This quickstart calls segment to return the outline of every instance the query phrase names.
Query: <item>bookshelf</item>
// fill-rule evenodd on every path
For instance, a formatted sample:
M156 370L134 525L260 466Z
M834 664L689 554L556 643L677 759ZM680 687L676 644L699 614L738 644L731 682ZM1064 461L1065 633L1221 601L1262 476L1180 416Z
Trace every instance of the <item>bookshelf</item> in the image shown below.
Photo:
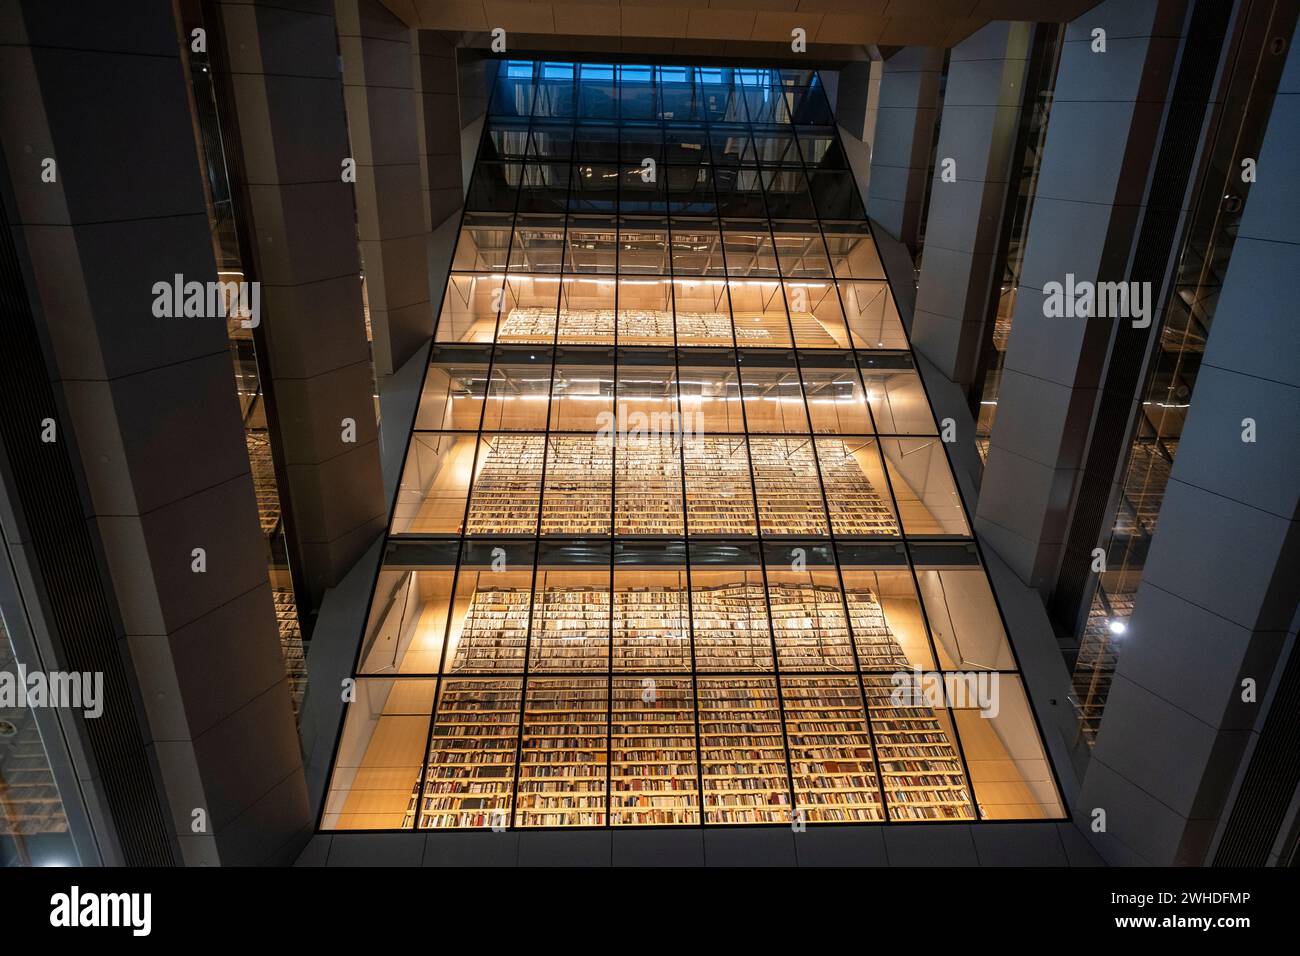
M881 605L874 592L868 589L847 589L845 594L858 657L858 664L862 671L895 671L911 668L911 663L894 635L889 628Z
M781 670L833 670L852 671L855 665L840 591L837 586L808 583L780 583L770 578L789 572L769 572L768 594L779 663Z
M746 439L740 436L692 437L684 442L686 510L688 527L691 534L756 536L755 514Z
M771 637L763 586L755 580L714 585L695 583L692 594L692 605L696 666L699 671L770 671L772 667Z
M593 436L552 436L549 440L542 513L542 535L590 534L608 534L610 527L610 507L613 459L611 441Z
M532 534L536 530L541 483L545 437L540 435L485 435L480 445L480 458L472 492L466 528L468 534Z
M545 678L530 680L525 697L516 815L516 825L523 827L589 827L605 825L608 770L607 729L608 690L605 678Z
M418 827L422 829L508 826L512 798L522 680L499 680L449 679L444 681L433 726Z
M761 525L764 532L772 534L826 534L828 530L822 493L810 438L787 439L750 437L750 450Z
M696 759L695 703L690 678L616 678L612 692L611 743L611 824L616 825L682 825L699 823L699 798Z
M533 610L529 669L540 671L606 671L609 665L610 599L608 587L576 586L543 582L544 571L539 573L536 599ZM561 577L566 572L550 572L552 577Z
M791 819L789 785L779 703L775 678L767 677L740 678L700 677L698 691L705 821L709 823L789 823Z
M895 706L890 696L896 686L890 677L864 677L869 713L891 820L964 820L975 819L970 790L950 724L928 706Z
M840 823L884 820L861 692L856 677L781 677L788 740L797 806L808 823Z
M475 591L471 598L458 634L452 634L453 650L448 670L452 672L483 672L522 671L531 603L531 590L527 588L484 588Z
M899 536L899 526L891 507L864 470L860 461L848 443L843 440L820 438L816 445L827 501L830 508L832 524L836 535L869 536ZM865 446L868 454L877 455L873 445Z
M732 345L732 318L727 312L678 310L675 316L671 309L579 309L520 307L511 309L502 320L497 339L502 343L545 344L557 340L562 344L613 344L617 324L618 342L623 345L652 345L673 344L674 336L683 343L699 345ZM784 312L761 312L738 310L734 313L735 341L742 346L790 347L790 331ZM789 320L799 347L834 348L839 344L812 313L792 313Z
M676 445L671 439L655 437L642 439L620 436L615 462L616 528L618 534L683 535L681 459Z
M615 668L619 670L671 671L689 671L691 666L690 632L687 617L687 602L685 593L680 589L661 587L620 587L616 584L615 590L613 655Z

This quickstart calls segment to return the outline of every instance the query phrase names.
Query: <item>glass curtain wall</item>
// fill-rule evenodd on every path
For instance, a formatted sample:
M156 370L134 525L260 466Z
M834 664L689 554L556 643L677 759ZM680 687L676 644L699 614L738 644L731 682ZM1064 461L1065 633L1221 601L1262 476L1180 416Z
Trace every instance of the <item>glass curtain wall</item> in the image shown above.
M1061 800L819 80L813 72L504 61L497 78L362 647L322 823L324 829L430 829L733 825L1061 818ZM937 674L937 694L900 696L900 674ZM997 689L994 709L959 691L963 675Z

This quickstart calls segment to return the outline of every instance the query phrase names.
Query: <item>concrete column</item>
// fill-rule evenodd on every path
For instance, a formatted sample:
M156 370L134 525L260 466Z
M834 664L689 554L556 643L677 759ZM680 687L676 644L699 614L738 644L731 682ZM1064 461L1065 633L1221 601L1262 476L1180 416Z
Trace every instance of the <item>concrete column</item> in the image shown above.
M433 310L431 306L427 246L429 226L422 212L425 195L417 136L416 98L412 84L411 31L377 0L336 0L340 46L344 67L344 91L352 153L356 163L355 196L361 257L365 273L375 374L380 383L402 366L433 333Z
M866 198L868 215L893 236L903 242L915 256L917 248L930 154L938 114L940 81L943 67L943 49L914 47L898 51L884 63L871 159L870 191Z
M451 37L434 31L416 30L414 34L413 55L419 159L424 193L423 208L428 231L435 230L462 207L466 185L461 141L462 127L456 47Z
M254 247L246 251L262 284L263 334L259 356L269 373L269 426L283 456L286 481L280 486L309 607L318 609L323 592L339 581L385 527L386 509L382 487L370 351L365 333L352 185L342 180L343 162L349 155L333 7L331 0L307 0L289 8L269 3L221 2L217 5L234 101L242 163L236 166L235 187L247 197L243 210Z
M1068 273L1088 282L1126 280L1131 250L1145 210L1145 194L1183 30L1185 0L1109 0L1067 26L1028 236L994 428L976 516L977 530L1024 582L1045 591L1053 582L1065 539L1115 322L1112 318L1045 317L1043 288L1050 282L1065 283ZM1092 29L1107 30L1107 53L1092 53Z
M925 236L925 247L911 336L913 344L953 382L968 388L976 378L981 343L995 284L1000 282L1002 230L1024 90L1024 81L1032 34L1031 24L994 21L954 47L951 52ZM944 182L942 164L955 161L955 182Z
M117 651L129 664L130 683L108 687L103 722L85 730L86 751L75 751L84 792L103 810L105 863L126 862L111 830L113 777L134 766L120 720L138 721L147 762L161 786L164 821L179 862L195 865L281 863L312 823L277 630L223 316L157 317L154 284L217 279L173 6L168 0L141 0L126 7L24 0L0 7L0 80L7 92L0 133L15 204L9 214L17 244L28 256L31 308L45 341L59 416L59 446L84 482L84 517L103 561L64 570L98 582L55 594L28 589L37 630L65 647L87 636L58 631L55 621L72 607L84 622L97 605L117 632ZM14 548L20 580L51 579L25 541ZM158 799L147 769L132 783L140 801ZM115 657L88 662L111 675L119 665ZM54 181L42 179L46 159L56 163ZM153 822L138 806L130 819ZM96 605L101 580L108 600ZM29 512L21 521L47 520Z
M1300 123L1300 55L1292 45L1258 158L1259 178L1249 191L1164 500L1084 785L1080 808L1109 807L1107 832L1096 841L1112 862L1203 865L1242 757L1257 739L1278 657L1294 635L1300 590L1300 488L1295 480L1300 468L1300 340L1294 332L1294 304L1300 294L1300 171L1295 142ZM1257 682L1257 702L1242 701L1242 680ZM1256 442L1242 441L1244 419L1255 421ZM1295 707L1295 701L1278 698L1271 707Z

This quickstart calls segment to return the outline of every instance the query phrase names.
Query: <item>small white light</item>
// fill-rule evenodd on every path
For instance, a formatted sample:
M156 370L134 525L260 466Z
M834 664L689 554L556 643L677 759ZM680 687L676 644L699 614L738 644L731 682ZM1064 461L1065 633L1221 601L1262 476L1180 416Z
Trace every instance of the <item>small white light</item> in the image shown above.
M1126 624L1121 621L1115 620L1109 623L1108 628L1111 633L1115 635L1121 635L1125 633L1127 629Z

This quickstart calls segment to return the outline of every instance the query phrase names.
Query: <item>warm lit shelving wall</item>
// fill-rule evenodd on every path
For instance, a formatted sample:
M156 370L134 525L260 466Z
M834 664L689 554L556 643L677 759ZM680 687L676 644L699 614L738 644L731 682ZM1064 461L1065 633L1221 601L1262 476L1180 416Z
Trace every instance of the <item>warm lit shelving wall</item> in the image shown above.
M840 823L1061 817L1057 789L821 87L811 72L503 62L497 79L356 673L363 692L349 708L323 824L329 829L439 829ZM981 673L1005 690L997 716L951 696L899 700L899 672Z

